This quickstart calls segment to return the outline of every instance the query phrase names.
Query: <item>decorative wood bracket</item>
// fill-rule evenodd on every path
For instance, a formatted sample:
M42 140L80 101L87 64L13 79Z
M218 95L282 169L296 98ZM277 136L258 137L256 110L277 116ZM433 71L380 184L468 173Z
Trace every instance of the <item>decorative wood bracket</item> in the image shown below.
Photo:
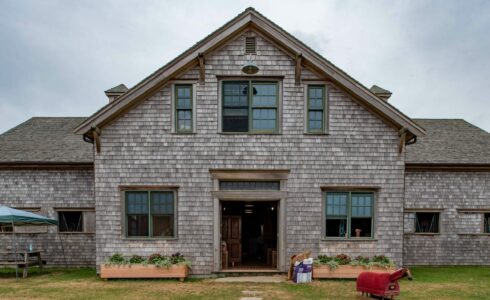
M398 133L399 137L399 141L398 148L399 153L403 153L404 152L406 143L405 143L407 132L408 134L408 129L406 128L401 128Z
M300 53L296 55L296 60L295 58L296 63L295 72L295 83L296 85L300 85L301 83L302 62L302 53Z
M205 83L205 72L204 59L204 55L203 53L199 53L198 55L199 67L200 68L199 73L199 82L203 84Z
M96 151L98 153L100 153L100 149L101 145L100 136L101 132L100 128L96 127L94 127L92 128Z

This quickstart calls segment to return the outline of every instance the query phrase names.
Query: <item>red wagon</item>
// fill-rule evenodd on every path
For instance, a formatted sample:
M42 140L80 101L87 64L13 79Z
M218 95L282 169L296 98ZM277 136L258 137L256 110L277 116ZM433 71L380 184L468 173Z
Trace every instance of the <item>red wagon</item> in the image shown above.
M356 285L358 291L367 296L376 297L383 299L387 298L392 299L396 296L399 296L400 290L398 280L407 276L409 280L413 280L410 271L406 268L402 268L397 270L392 273L385 273L363 272L358 276Z

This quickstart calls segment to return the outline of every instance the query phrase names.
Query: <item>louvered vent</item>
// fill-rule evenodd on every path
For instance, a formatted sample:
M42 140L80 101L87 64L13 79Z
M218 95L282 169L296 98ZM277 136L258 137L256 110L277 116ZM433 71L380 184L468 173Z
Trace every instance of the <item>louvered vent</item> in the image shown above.
M246 37L245 42L245 54L256 54L256 38L254 37Z

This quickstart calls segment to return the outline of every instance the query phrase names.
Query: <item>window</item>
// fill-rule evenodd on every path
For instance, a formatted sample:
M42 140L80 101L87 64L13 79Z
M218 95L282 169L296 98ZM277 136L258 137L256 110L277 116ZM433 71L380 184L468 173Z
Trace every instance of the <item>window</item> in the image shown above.
M192 132L193 128L193 96L192 85L188 84L184 85L175 85L175 126L176 132Z
M58 210L58 231L65 233L95 233L95 211L73 210Z
M280 181L220 181L219 186L220 184L220 190L280 190Z
M325 112L326 104L325 97L325 85L309 85L307 91L307 133L325 133Z
M490 213L485 213L484 216L484 233L490 233Z
M277 82L263 82L242 81L238 82L223 82L222 129L223 132L228 132L275 133L278 129L278 86Z
M439 233L439 212L416 212L415 215L415 232L418 233Z
M125 193L126 209L126 235L129 237L175 237L175 209L174 192L170 191L129 191Z
M12 225L5 224L1 224L0 227L0 233L9 233L13 232L13 230Z
M326 194L325 217L325 235L329 238L373 238L373 218L374 194L370 192L329 192Z

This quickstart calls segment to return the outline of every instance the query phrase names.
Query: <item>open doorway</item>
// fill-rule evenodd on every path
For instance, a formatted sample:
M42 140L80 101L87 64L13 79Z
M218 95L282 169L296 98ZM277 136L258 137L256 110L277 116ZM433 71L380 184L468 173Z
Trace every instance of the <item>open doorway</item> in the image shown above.
M277 239L278 201L221 201L221 265L223 270L237 271L270 270L277 270Z

